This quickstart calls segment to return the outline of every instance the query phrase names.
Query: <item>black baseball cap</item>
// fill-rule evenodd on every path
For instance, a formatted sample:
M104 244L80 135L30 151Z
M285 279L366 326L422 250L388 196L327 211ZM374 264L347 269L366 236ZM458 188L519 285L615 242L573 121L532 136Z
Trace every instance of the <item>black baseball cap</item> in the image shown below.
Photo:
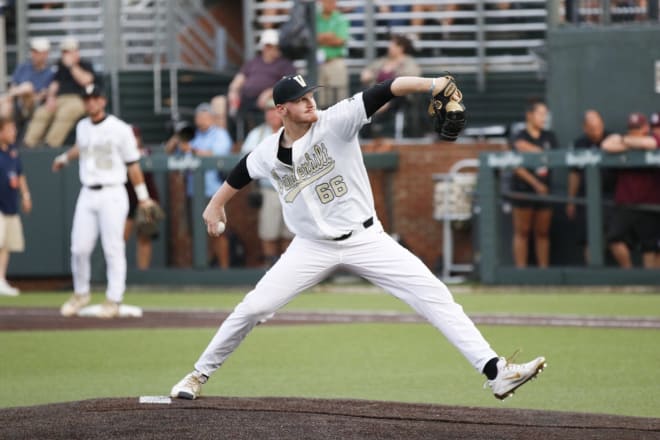
M103 88L101 84L97 82L93 82L95 83L90 84L84 88L82 96L83 98L98 97L105 96L105 94Z
M300 75L283 76L273 87L273 100L276 105L295 100L301 97L307 93L321 87L316 85L307 85L304 78Z

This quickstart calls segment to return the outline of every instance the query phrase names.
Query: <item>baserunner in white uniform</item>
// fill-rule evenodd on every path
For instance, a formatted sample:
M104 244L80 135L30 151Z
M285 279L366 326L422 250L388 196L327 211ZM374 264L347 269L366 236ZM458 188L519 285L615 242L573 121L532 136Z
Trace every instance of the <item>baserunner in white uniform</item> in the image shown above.
M358 138L359 130L379 108L392 98L418 92L440 93L448 83L446 78L401 77L381 83L338 103L324 111L317 111L313 93L316 86L307 85L302 76L283 77L274 87L273 98L285 127L264 140L255 150L243 158L208 204L203 215L209 235L221 234L227 221L225 206L230 199L253 179L268 178L278 190L286 223L295 236L288 249L223 323L194 366L193 370L170 390L173 397L193 399L200 395L202 385L225 361L257 323L270 317L300 293L320 282L338 269L351 271L404 301L433 325L456 347L476 370L485 374L496 397L502 399L512 394L514 390L537 375L545 367L545 358L539 357L525 364L514 364L497 355L447 289L420 260L385 233L376 215L372 193Z
M113 318L119 315L119 306L123 300L126 280L126 258L123 234L129 204L125 186L127 173L134 187L140 204L147 205L154 203L149 196L139 163L140 155L135 137L130 126L113 115L106 114L105 109L107 101L99 84L92 84L86 88L83 96L87 117L78 122L76 129L76 141L73 147L55 158L52 168L56 172L74 159L79 158L79 175L82 186L77 200L71 234L71 266L75 294L61 307L61 315L70 316L77 314L90 300L91 255L100 234L107 270L107 281L106 300L101 306L98 317Z

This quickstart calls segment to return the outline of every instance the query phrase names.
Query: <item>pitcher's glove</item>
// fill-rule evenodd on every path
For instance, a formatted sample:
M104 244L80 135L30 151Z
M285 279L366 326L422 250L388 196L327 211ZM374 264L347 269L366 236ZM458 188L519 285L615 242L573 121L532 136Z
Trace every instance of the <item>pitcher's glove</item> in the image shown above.
M164 212L157 202L151 200L150 203L142 203L138 205L135 222L136 224L136 231L138 235L149 237L154 237L158 235L159 231L159 222L166 217Z
M434 129L440 135L441 139L449 141L455 141L460 133L466 125L466 110L462 101L463 97L461 92L458 88L454 78L450 75L445 76L449 81L444 89L432 97L428 109L428 113L434 120Z

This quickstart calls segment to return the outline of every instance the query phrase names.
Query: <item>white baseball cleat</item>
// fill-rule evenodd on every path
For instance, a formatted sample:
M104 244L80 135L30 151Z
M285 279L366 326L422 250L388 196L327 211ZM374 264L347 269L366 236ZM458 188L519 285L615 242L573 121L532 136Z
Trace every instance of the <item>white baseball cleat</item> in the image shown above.
M20 294L20 290L8 284L8 282L4 279L0 279L0 295L5 296L10 296L14 297L19 295Z
M102 303L98 311L97 317L104 319L110 319L114 318L119 317L119 310L120 304L109 300L107 300L103 303Z
M501 357L497 363L498 374L495 379L487 381L487 385L491 388L496 398L502 400L512 395L515 390L530 380L535 378L547 365L545 358L541 356L527 363L521 364L510 363L506 358Z
M197 371L193 371L187 375L171 389L170 397L191 400L196 399L201 393L201 386L206 383L208 379L208 377Z
M74 293L62 306L60 310L61 315L68 317L75 315L84 307L89 303L91 299L91 295L87 294L79 295Z

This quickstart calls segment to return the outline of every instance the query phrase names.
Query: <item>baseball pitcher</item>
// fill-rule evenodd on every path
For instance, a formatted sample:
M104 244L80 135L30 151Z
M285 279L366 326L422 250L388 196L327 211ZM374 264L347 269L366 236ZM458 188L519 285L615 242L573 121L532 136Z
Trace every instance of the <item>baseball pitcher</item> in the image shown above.
M171 397L193 399L200 395L202 385L226 360L257 323L269 318L298 294L320 282L337 269L348 270L366 279L407 303L441 332L463 355L476 370L485 374L496 398L504 399L545 368L545 357L539 357L525 364L514 364L498 356L454 299L448 289L420 260L385 233L376 215L372 193L358 140L359 130L379 108L393 98L419 92L429 93L432 101L429 111L438 119L436 128L443 137L454 140L465 123L465 108L461 102L462 96L451 76L433 78L401 77L378 84L322 111L317 110L313 92L317 87L306 83L302 75L283 77L273 88L273 98L284 127L262 141L257 148L242 159L206 207L203 216L209 235L221 234L227 221L224 205L253 179L269 178L278 191L286 224L296 236L287 250L223 323L189 374L172 388Z

